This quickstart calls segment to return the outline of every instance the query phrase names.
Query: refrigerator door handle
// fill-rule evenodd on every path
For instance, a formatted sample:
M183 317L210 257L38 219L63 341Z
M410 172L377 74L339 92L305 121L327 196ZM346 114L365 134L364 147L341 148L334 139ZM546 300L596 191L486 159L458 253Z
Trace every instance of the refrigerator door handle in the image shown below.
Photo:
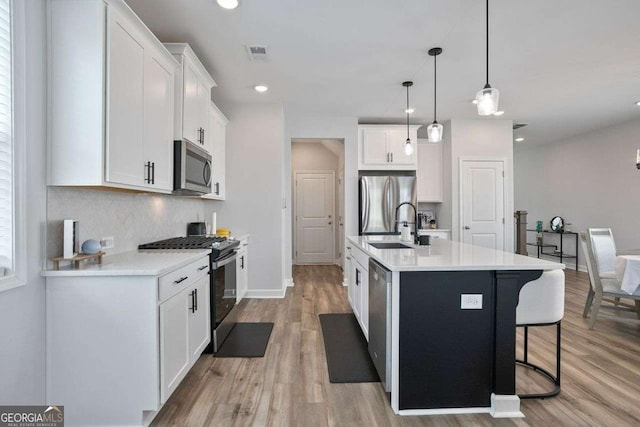
M361 214L362 226L362 233L368 228L370 203L369 196L369 190L366 178L362 177L360 180L361 186L361 194L362 210Z
M382 209L384 226L387 231L392 231L393 229L390 218L391 188L391 178L387 177L385 180L382 201L383 201L383 205Z

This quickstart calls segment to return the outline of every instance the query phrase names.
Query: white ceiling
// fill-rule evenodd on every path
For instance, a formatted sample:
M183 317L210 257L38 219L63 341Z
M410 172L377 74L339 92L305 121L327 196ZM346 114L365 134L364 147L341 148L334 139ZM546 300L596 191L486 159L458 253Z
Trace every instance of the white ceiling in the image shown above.
M410 102L416 109L412 122L427 123L432 120L433 92L433 61L425 54L430 47L439 46L445 50L438 60L438 118L441 122L451 118L477 118L475 107L469 102L484 84L484 0L353 0L331 1L289 0L241 0L237 10L223 10L212 0L126 0L162 42L189 42L218 83L213 97L224 102L280 102L291 108L322 114L357 116L361 122L401 122L404 116L405 90L400 83L405 80L414 80ZM640 99L640 0L492 0L490 4L491 84L501 91L500 109L507 111L501 118L530 124L519 132L528 144L549 142L640 117L640 108L633 103ZM245 49L248 44L268 45L269 62L250 62ZM258 82L270 86L267 93L259 94L252 89Z

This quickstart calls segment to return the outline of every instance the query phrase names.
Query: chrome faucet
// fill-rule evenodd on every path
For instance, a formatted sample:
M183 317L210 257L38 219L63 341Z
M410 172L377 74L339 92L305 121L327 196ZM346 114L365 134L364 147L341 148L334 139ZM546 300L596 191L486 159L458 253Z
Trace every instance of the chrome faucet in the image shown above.
M396 207L395 214L395 218L394 229L395 233L398 233L398 225L400 221L398 221L398 216L399 208L403 206L404 205L408 205L412 207L414 211L414 243L418 243L419 239L417 228L418 219L417 221L418 216L416 206L410 202L402 202Z

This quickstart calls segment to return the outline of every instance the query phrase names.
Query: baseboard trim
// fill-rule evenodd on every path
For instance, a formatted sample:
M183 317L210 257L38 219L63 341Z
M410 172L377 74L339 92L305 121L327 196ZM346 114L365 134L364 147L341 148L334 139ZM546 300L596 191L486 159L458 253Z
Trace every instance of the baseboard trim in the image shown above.
M284 288L289 287L293 287L294 285L294 283L293 278L288 278L284 280L283 286Z
M251 299L281 299L285 297L287 287L282 287L284 288L279 290L271 289L266 289L262 290L250 289L246 291L244 298Z

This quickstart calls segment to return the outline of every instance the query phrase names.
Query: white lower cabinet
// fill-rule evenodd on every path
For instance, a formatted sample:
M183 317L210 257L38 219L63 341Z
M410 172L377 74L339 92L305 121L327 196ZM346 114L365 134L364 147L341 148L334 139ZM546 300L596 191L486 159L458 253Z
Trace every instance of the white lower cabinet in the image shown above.
M248 290L248 237L245 237L240 240L240 245L237 253L236 268L236 303L240 302L246 294Z
M46 281L46 294L47 378L46 401L63 402L66 406L65 421L68 426L146 425L172 394L198 359L210 340L209 279L209 256L205 256L161 276L141 275L47 276Z
M368 339L369 313L369 299L368 266L368 256L363 252L349 244L347 246L345 269L348 273L348 298L353 311L360 325L364 335Z
M209 275L199 279L193 284L159 305L160 318L160 349L161 371L161 402L164 403L177 387L204 350L210 341L209 290Z

